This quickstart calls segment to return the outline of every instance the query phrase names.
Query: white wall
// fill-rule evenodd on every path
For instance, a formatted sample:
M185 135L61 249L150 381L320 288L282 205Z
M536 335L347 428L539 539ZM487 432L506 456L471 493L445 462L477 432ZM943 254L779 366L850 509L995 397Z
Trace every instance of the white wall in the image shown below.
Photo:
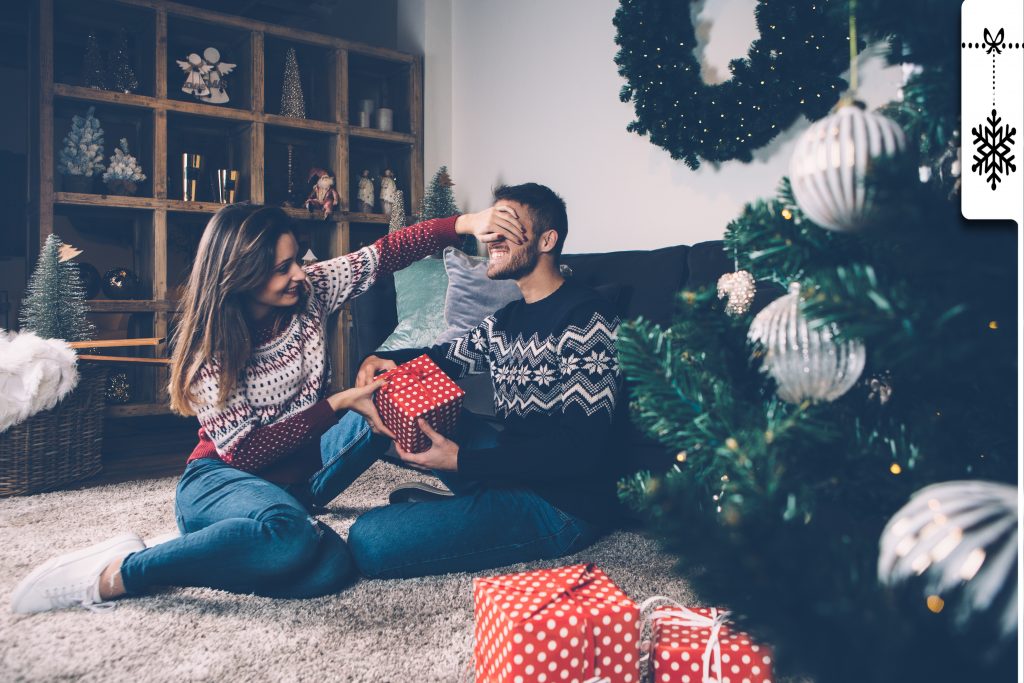
M808 124L802 119L746 164L734 161L715 166L704 162L696 172L625 128L632 119L632 105L617 100L623 80L616 72L613 17L618 0L399 0L399 37L418 25L425 57L425 168L428 181L436 166L447 164L452 171L457 199L466 211L489 206L491 188L497 184L536 181L550 186L567 200L570 230L566 251L575 252L645 249L719 238L748 201L772 195L786 169L795 138ZM708 36L704 57L707 75L726 74L728 60L744 55L756 34L753 15L755 0L708 0L698 18ZM900 68L884 68L879 57L866 57L861 64L861 98L874 108L895 97L901 80ZM451 63L450 91L435 71Z

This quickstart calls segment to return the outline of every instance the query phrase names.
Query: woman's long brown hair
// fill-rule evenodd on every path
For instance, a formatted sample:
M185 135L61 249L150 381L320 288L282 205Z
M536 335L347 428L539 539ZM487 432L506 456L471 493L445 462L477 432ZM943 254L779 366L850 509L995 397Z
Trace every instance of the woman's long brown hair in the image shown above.
M192 270L184 290L177 318L177 326L171 340L172 347L169 384L170 406L174 412L186 416L195 414L195 397L192 392L193 385L205 364L209 363L219 382L217 404L222 406L234 388L252 350L252 337L246 317L246 300L265 285L273 272L277 244L280 236L290 231L290 220L280 208L240 204L233 204L220 209L207 224L199 244Z

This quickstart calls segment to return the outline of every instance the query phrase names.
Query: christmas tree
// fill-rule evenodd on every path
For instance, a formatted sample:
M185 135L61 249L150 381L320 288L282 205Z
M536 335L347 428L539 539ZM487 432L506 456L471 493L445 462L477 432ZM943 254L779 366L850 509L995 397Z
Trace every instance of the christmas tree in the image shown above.
M744 625L776 647L777 674L810 674L817 683L840 681L992 680L1013 671L1014 643L993 637L992 610L975 609L965 624L956 624L950 613L959 593L932 595L913 582L889 591L878 580L879 538L888 520L924 485L960 478L1016 482L1016 234L1005 226L968 226L960 217L954 177L941 170L959 128L959 103L948 85L959 77L958 53L940 47L958 42L959 6L923 0L895 6L873 0L859 5L856 26L873 40L888 40L891 62L920 64L904 85L902 98L882 110L901 126L912 144L906 156L878 160L866 181L876 209L867 227L857 232L829 231L809 219L784 178L777 196L750 204L726 229L727 254L758 281L762 301L799 282L799 310L809 335L825 334L821 347L807 347L795 378L785 368L784 350L761 333L774 311L729 315L713 289L681 292L678 315L665 327L641 320L625 324L619 338L620 361L633 388L630 407L635 422L666 448L663 463L621 481L620 495L676 553L703 603L730 606ZM859 381L822 371L847 353L864 355ZM817 380L821 395L792 393L793 380ZM925 183L917 167L936 169Z
M62 260L61 252L64 245L58 235L50 234L40 252L37 263L29 282L27 295L22 304L20 319L22 329L31 330L40 337L73 341L84 341L92 338L94 327L86 318L85 290L79 277L77 265L68 260Z
M83 83L88 87L98 89L106 89L107 72L104 65L104 61L95 32L90 32L87 36L84 56L82 64L83 71L82 76Z
M75 115L72 120L72 126L62 141L63 145L59 155L57 168L60 173L75 176L91 177L103 171L104 143L104 133L99 121L94 115L95 107L89 107L85 117Z
M446 166L441 166L426 189L420 208L420 220L447 217L459 213L452 189L454 183L451 179ZM477 254L478 246L474 237L466 235L463 239L461 247L464 252L471 254Z
M119 47L113 59L113 68L114 90L126 93L133 93L138 90L139 84L129 54L127 31L122 27L119 31Z
M400 190L396 190L394 203L392 209L389 221L389 232L394 232L401 229L405 226L404 199L404 193Z
M119 146L111 157L108 169L104 172L102 177L105 182L109 183L114 180L122 180L134 183L142 182L146 177L134 156L129 153L127 138L121 138Z
M281 115L296 118L306 118L305 102L301 82L295 48L289 47L286 53L281 102Z

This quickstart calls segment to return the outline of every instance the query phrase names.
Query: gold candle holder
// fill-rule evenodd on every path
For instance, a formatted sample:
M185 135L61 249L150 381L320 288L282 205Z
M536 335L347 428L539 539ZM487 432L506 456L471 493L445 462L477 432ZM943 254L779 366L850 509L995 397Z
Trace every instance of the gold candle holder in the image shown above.
M197 201L197 195L198 185L203 163L202 155L187 152L183 154L183 201Z
M231 169L217 169L217 176L218 201L223 204L235 203L235 199L239 176L239 171Z

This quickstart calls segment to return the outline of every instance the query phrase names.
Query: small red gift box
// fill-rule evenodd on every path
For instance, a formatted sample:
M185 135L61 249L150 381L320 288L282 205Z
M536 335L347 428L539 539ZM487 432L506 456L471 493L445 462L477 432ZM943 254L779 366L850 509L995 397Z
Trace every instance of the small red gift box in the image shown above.
M727 619L728 611L714 608L685 608L665 598L655 598L651 600L672 602L674 606L658 608L645 618L651 622L650 666L650 680L657 683L773 683L772 652L769 647L757 643L747 634L732 627L732 623ZM644 602L645 612L652 601Z
M375 393L374 401L383 422L398 437L397 441L407 452L418 453L429 449L430 441L417 424L417 418L423 418L435 430L448 437L454 435L461 409L464 392L426 355L422 355L380 375L375 379L385 379L387 383Z
M611 683L639 683L639 608L602 571L590 563L561 568L474 579L475 640L474 657L477 683L583 683L593 678L605 678Z

